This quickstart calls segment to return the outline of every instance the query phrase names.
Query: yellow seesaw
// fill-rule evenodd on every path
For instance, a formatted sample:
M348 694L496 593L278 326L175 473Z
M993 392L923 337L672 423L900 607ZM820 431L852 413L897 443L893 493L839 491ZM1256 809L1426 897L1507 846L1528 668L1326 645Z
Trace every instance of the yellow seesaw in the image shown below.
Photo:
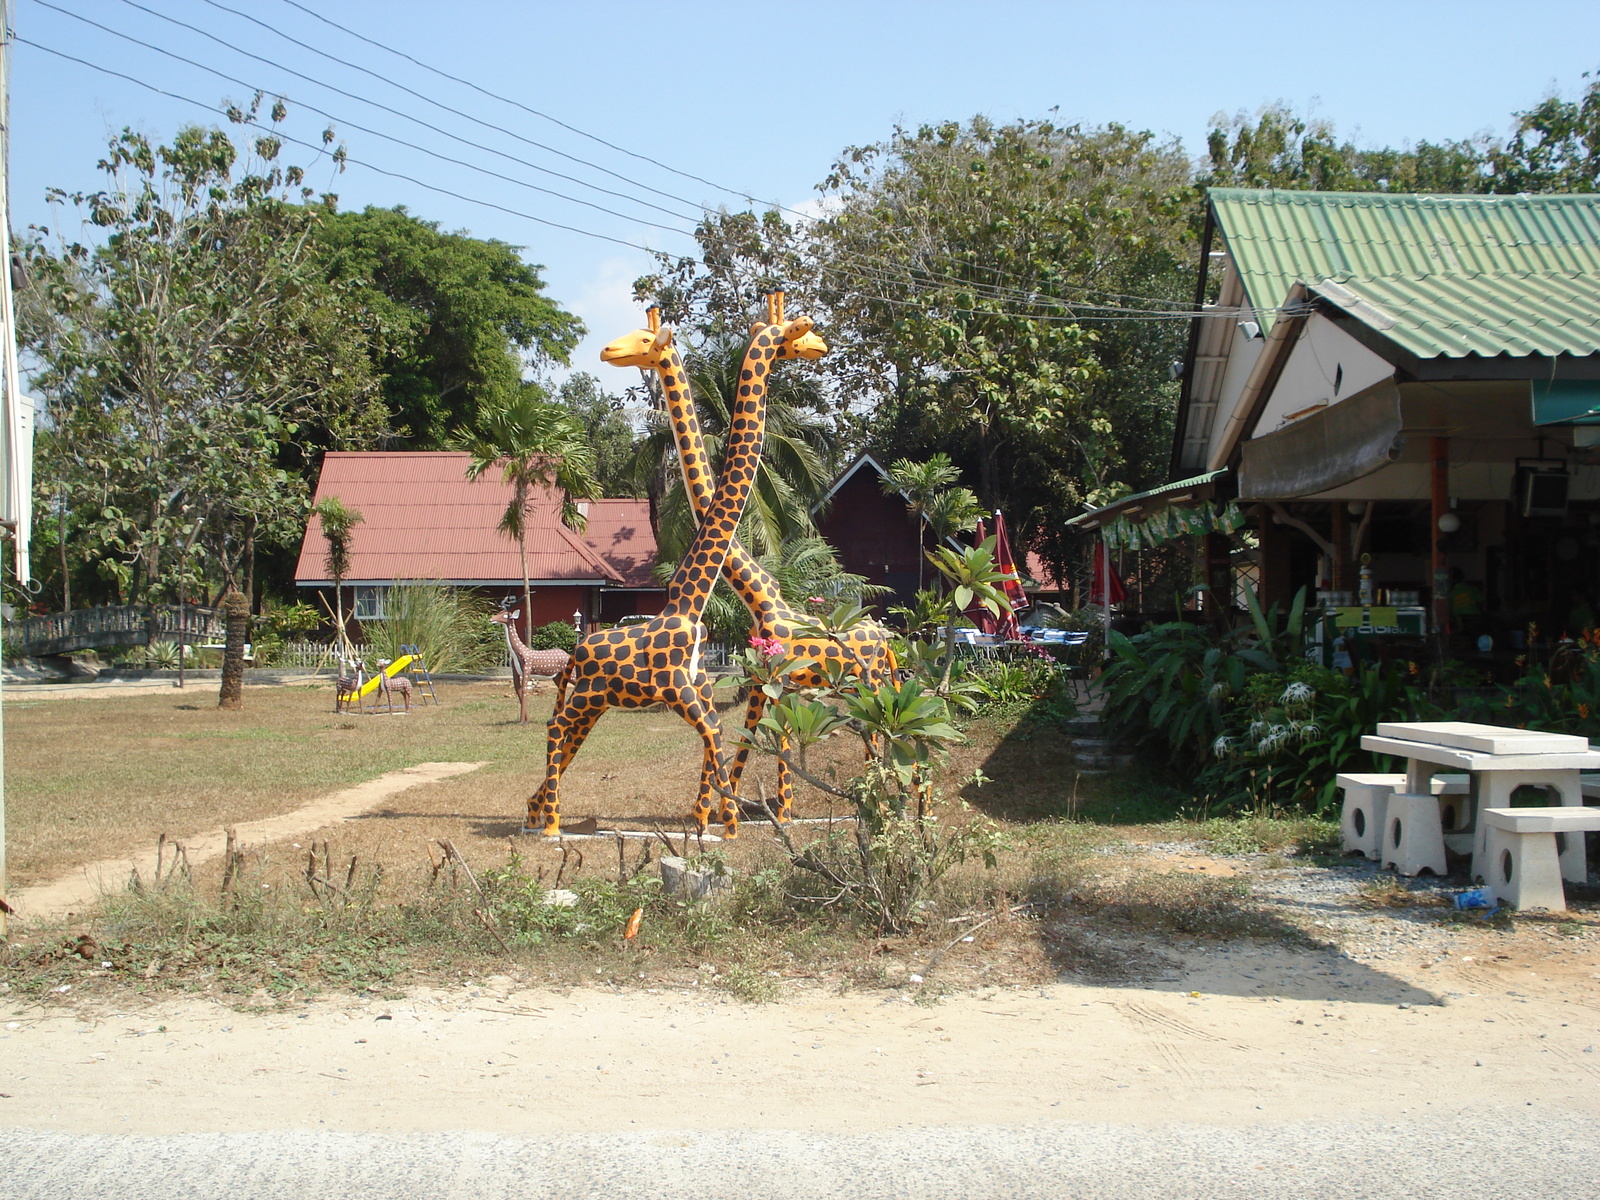
M416 656L412 655L402 655L381 672L381 676L376 674L360 687L356 694L356 699L363 699L379 687L381 677L391 678L407 669Z

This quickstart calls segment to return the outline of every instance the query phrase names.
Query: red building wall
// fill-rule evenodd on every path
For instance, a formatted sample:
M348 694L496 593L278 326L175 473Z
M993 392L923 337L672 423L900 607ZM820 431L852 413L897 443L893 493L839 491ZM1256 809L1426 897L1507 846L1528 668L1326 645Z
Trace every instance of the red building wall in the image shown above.
M833 546L846 570L892 589L894 594L877 602L878 607L909 602L918 585L920 567L924 581L933 568L924 566L920 523L909 514L904 499L897 495L887 496L882 492L877 472L866 466L856 471L834 494L828 508L816 519L820 534Z

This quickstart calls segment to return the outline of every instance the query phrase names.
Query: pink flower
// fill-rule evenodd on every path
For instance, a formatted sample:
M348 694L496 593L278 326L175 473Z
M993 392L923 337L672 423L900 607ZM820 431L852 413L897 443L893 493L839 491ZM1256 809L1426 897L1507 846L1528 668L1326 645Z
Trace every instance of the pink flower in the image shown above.
M749 640L750 646L769 659L781 656L785 652L783 645L779 639L757 636L752 636Z

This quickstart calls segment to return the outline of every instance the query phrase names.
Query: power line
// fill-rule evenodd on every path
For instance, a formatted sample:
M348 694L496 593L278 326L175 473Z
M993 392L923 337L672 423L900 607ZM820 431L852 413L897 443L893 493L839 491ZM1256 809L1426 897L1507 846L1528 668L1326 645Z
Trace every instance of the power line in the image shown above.
M349 69L362 73L442 110L572 162L585 166L633 186L700 211L704 209L703 204L658 189L590 161L528 138L514 131L453 107L370 69L344 59L298 39L255 17L214 0L204 0L213 7L249 21L290 43ZM186 26L216 40L221 40L193 26ZM134 7L144 8L133 0L122 0Z
M656 253L651 247L518 211L496 203L465 195L347 155L344 160L348 164L361 166L378 174L412 184L429 191L550 227L652 254ZM13 40L104 74L127 81L147 90L228 117L228 110L160 87L135 77L58 50L32 39L13 34ZM320 155L328 153L326 148L291 136L254 121L244 120L237 123L259 130L283 141L309 149Z
M1021 297L1031 305L1045 305L1067 309L1061 314L978 309L960 305L950 305L950 312L976 316L1007 317L1061 323L1135 323L1186 322L1197 318L1227 320L1270 313L1289 316L1302 315L1310 310L1306 305L1266 310L1243 307L1215 308L1202 310L1180 309L1139 310L1119 307L1082 305L1099 311L1075 312L1071 302L1034 293L1023 295L1015 292L1011 298ZM653 254L657 252L648 246L547 219L435 185L348 155L344 161L384 176L407 182L432 192L557 229ZM15 40L53 55L213 113L229 116L228 110L149 83L141 79L19 36ZM866 301L927 311L928 299L915 300L868 291L862 298ZM320 154L328 153L324 148L251 120L240 123ZM886 292L897 285L915 281L873 273L858 266L859 279L881 285ZM851 281L858 281L840 268L819 263L819 269ZM1007 299L1002 293L987 294L990 299ZM970 281L955 280L958 286L971 287ZM985 295L980 284L974 290L976 294ZM1395 311L1406 312L1410 306L1401 306ZM56 9L48 0L37 1ZM1471 322L1450 322L1461 325L1479 324ZM873 262L863 258L857 262Z
M547 174L555 175L592 190L597 191L677 217L682 215L649 202L589 183L573 176L562 174L462 137L427 121L382 103L346 90L285 65L237 46L201 28L146 7L135 0L121 0L124 4L199 35L227 49L316 86L324 88L346 98L375 108L394 116L421 126L444 137L462 141L479 149ZM42 5L75 16L47 0L35 0ZM624 214L611 213L628 220L639 220ZM575 203L586 204L591 203L564 196Z
M346 27L294 0L283 0L288 4L327 25L376 48L403 59L436 75L467 87L487 97L511 106L621 154L657 167L681 178L702 184L753 204L771 204L738 189L728 187L692 173L681 170L652 157L628 149L532 107L484 88L471 81L452 74ZM782 209L804 218L805 214L787 208Z
M634 152L535 108L485 88L467 79L457 76L358 32L310 9L296 0L283 0L286 4L361 42L400 58L438 76L472 89L480 94L542 119L620 153L655 166L686 179L701 183L753 204L768 206L789 214L804 222L814 222L817 218L793 208L771 201L763 200L743 190L726 186L671 166L655 158ZM296 39L271 25L214 0L204 0L210 6L241 16L291 42L331 60L389 83L430 103L439 103L431 98L396 83L379 74ZM1145 303L1168 303L1162 298L1139 297L1092 289L1079 285L1066 285L1074 289L1118 299L1133 299ZM1016 298L1026 298L1022 289L1009 289ZM491 128L508 133L503 127L480 121ZM862 261L888 261L863 257ZM439 105L454 113L458 110ZM947 281L954 282L954 277L945 277Z
M634 153L542 112L476 85L356 32L306 8L294 0L284 0L290 5L359 40L490 97L518 108L623 153L661 167L675 174L701 182L755 204L767 204L807 222L817 220L809 215L783 205L763 200L743 191L726 187L670 167L658 160ZM360 65L331 54L281 31L272 25L215 0L204 0L210 6L247 20L289 42L338 64L357 71L389 84L410 95L463 118L608 174L633 185L704 211L703 207L688 199L655 189L629 177L611 171L587 160L572 156L521 136L502 126L486 121L445 104ZM957 286L973 288L999 298L1035 304L1040 298L1035 288L1010 288L997 284L989 284L928 272L929 276ZM294 74L303 79L310 78L272 61L242 50L221 38L197 27L156 12L133 0L122 0L127 4L209 38L219 44ZM1115 300L1131 300L1146 304L1172 305L1175 312L1187 312L1186 308L1177 307L1187 302L1119 293L1069 283L1062 285L1069 290L1108 297ZM363 97L352 97L440 132L435 126ZM885 259L850 252L850 256L862 262L899 266ZM1075 302L1080 305L1113 309L1123 312L1125 305L1088 305L1084 302ZM1003 279L1008 274L999 268L986 266L977 268L990 271ZM596 189L641 204L647 203L604 189ZM534 169L545 170L525 161L502 155ZM502 153L470 141L470 145L498 154ZM1062 307L1069 307L1069 302L1057 299L1056 303ZM585 186L594 187L579 180L572 180ZM339 89L330 89L348 95Z
M522 180L434 150L343 118L306 102L297 100L296 104L324 118L429 156L522 187L590 208L626 220L691 237L692 231L647 220ZM59 7L48 0L35 0L42 6L65 14L129 42L206 72L234 85L256 92L269 91L185 56ZM659 211L675 215L655 205L604 189L597 189L633 203L644 204ZM593 186L560 173L548 172L587 186ZM547 170L530 163L521 163L536 170ZM487 149L469 141L467 144Z

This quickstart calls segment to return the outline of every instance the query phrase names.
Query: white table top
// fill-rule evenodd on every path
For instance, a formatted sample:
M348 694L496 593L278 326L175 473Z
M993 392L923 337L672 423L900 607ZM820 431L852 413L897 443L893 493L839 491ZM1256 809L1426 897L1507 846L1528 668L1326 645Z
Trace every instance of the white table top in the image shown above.
M1583 753L1589 750L1588 740L1580 736L1461 722L1388 722L1377 724L1376 736L1433 744L1476 753L1509 754Z
M1372 752L1421 761L1471 772L1510 770L1528 772L1566 770L1600 770L1600 750L1563 753L1516 752L1512 753L1489 753L1458 749L1433 743L1366 734L1361 740L1362 748Z

